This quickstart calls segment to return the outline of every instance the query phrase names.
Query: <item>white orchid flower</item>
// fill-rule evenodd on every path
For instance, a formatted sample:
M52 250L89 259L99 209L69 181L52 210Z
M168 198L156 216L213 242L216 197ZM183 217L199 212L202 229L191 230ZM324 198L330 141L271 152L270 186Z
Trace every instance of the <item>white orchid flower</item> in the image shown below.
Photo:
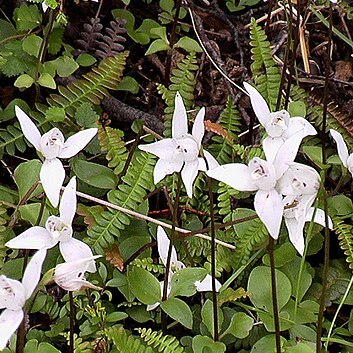
M101 255L97 255L92 257L91 257L63 263L56 266L54 272L54 281L62 288L68 291L78 291L84 288L88 288L100 290L101 288L96 286L89 282L85 278L85 273L89 268L94 260L101 257Z
M199 157L202 139L204 135L204 121L205 109L203 108L199 111L195 119L192 130L192 134L188 134L188 122L186 110L182 98L177 91L175 98L175 108L172 121L172 138L168 138L146 145L140 145L139 148L144 151L150 152L159 158L154 169L154 183L156 184L166 176L176 172L181 172L181 176L188 195L191 199L193 184L199 170L205 170L206 166L204 160ZM208 170L217 167L218 163L212 155L208 151L202 150L208 165Z
M347 146L341 134L338 132L332 129L330 129L330 133L331 135L334 139L337 145L338 155L343 165L348 169L352 176L353 176L353 153L349 154Z
M45 227L35 226L30 228L5 244L8 247L16 249L40 249L44 248L49 249L59 243L60 252L67 263L85 258L89 258L93 257L92 251L88 245L83 242L72 237L73 230L72 227L72 222L77 208L76 191L76 177L73 177L68 184L63 192L59 208L60 212L60 216L51 216L47 219ZM88 268L88 272L95 272L96 270L95 262L92 260Z
M323 210L318 208L311 207L316 198L316 194L312 195L309 194L305 195L293 196L295 195L286 196L283 200L284 206L288 206L293 205L293 206L284 210L284 218L285 222L288 232L290 241L299 253L303 255L305 245L303 232L305 223L309 222L313 219L314 222L323 226L324 227L326 226L325 221L325 214ZM333 227L332 221L330 217L328 217L328 226L331 230Z
M316 195L320 187L320 176L318 172L313 168L309 166L302 164L294 162L287 162L288 168L281 178L278 180L277 187L278 191L283 195Z
M49 200L54 207L57 207L59 200L59 194L65 178L65 173L64 168L59 158L67 159L75 155L85 147L97 133L97 128L92 128L81 131L71 136L65 141L64 137L60 130L56 128L51 129L50 131L41 136L39 130L26 113L17 106L15 106L15 111L23 133L27 139L45 158L45 159L40 172L40 178L45 192Z
M303 138L309 135L316 135L317 133L314 127L305 119L301 117L294 117L290 118L289 113L285 110L274 112L271 113L269 108L266 102L259 92L252 86L244 81L244 86L250 97L252 107L260 123L265 129L268 136L263 141L263 147L267 161L272 162L283 143L291 137L296 136L299 140L299 145Z
M157 240L158 252L162 262L166 268L167 265L167 261L170 244L170 241L166 233L160 225L157 229ZM173 275L178 271L186 267L182 262L178 260L176 250L174 246L172 246L171 256L170 263L170 269L168 274L167 293L167 299L171 291L171 287L172 279ZM212 278L210 275L206 275L205 279L202 281L196 281L195 284L197 291L211 291L212 287L211 282ZM157 303L147 305L147 311L153 310L159 306L161 302L155 302ZM216 286L217 292L221 286L220 282L216 279ZM164 286L164 281L160 281L161 292L163 292Z
M49 6L44 2L46 1L43 1L42 4L42 9L44 13L46 12Z
M277 153L275 158L272 163L257 157L254 158L250 161L248 166L238 163L234 163L223 165L207 172L209 176L219 181L223 182L240 191L256 191L254 202L254 207L258 216L265 225L271 237L277 240L279 233L284 209L281 195L276 188L277 182L282 176L288 168L290 163L295 159L301 141L295 136L293 136L284 142L283 146Z
M32 257L25 270L22 282L10 279L3 275L0 276L0 309L4 309L0 316L0 351L6 347L7 343L22 321L24 317L24 313L23 309L26 301L30 298L40 279L42 265L46 255L46 250L40 250Z

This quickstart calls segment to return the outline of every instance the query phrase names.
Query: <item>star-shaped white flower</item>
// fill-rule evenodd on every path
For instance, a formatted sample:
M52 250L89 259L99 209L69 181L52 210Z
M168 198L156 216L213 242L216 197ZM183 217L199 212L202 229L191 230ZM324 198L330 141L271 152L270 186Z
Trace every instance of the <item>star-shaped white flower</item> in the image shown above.
M139 148L144 151L150 152L159 158L154 169L154 183L156 184L166 176L176 172L181 172L181 176L188 195L191 199L193 184L199 170L205 170L205 163L203 159L199 157L202 139L204 135L204 121L205 109L203 108L199 111L195 119L192 130L192 134L188 134L187 113L182 98L177 91L175 98L175 108L172 121L172 138L168 138L146 145L140 145ZM203 153L208 165L208 170L217 167L218 163L212 155L203 149Z
M160 225L157 229L157 238L158 252L164 266L167 266L167 259L170 245L170 241L166 233ZM182 269L186 267L182 262L178 260L176 250L174 246L172 246L171 256L170 263L170 268L168 276L167 291L167 299L171 291L172 278L175 273ZM210 275L206 275L205 279L202 281L196 281L195 284L196 290L200 292L203 291L212 291L212 278ZM147 306L147 311L153 310L160 305L160 301L155 303ZM221 286L220 282L216 279L216 290L218 291ZM164 286L164 281L160 281L161 292L163 292Z
M16 330L22 321L24 316L23 308L27 299L29 299L38 283L40 278L42 265L46 255L46 250L40 250L32 257L25 270L22 282L10 279L3 275L0 276L0 309L4 309L0 316L0 351L4 349L9 339Z
M254 202L254 207L257 214L266 227L271 237L277 239L279 234L284 208L281 195L276 188L277 182L287 170L289 165L295 158L300 145L300 141L295 135L285 141L281 149L277 152L275 157L271 159L274 163L255 157L250 161L248 166L240 163L234 163L223 165L207 172L210 177L225 183L240 191L256 191Z
M73 230L72 227L72 222L77 208L76 191L76 177L73 177L65 189L62 196L59 208L60 213L60 217L55 216L51 216L47 219L45 227L35 226L30 228L5 244L8 247L16 249L40 249L44 248L49 249L53 247L58 243L62 256L66 262L70 262L87 258L92 258L93 256L92 252L89 246L83 242L72 237ZM95 272L96 270L95 262L92 260L89 265L88 270L90 272Z
M338 132L332 129L330 129L330 133L331 135L334 139L337 145L338 155L343 165L348 169L352 176L353 176L353 153L351 154L348 153L348 149L346 144L341 134Z
M311 207L316 198L316 194L307 194L296 196L292 195L284 197L283 202L284 206L288 206L293 205L293 206L284 210L284 218L285 222L288 232L290 241L299 253L303 255L305 245L303 232L305 223L309 222L313 219L314 222L321 225L325 228L325 214L323 210L318 208ZM331 230L333 227L332 221L330 217L328 217L328 226Z
M62 288L68 291L78 291L84 288L88 288L100 290L101 288L96 286L89 282L85 278L85 273L91 265L92 261L102 256L100 254L95 256L91 257L63 263L56 266L54 272L54 281Z
M316 135L317 133L314 127L305 119L301 117L294 117L290 118L289 113L285 110L271 113L269 108L266 102L259 92L252 86L244 81L244 86L250 97L252 107L260 123L265 129L268 136L263 141L263 147L267 161L272 162L275 157L277 152L286 140L295 135L300 141L305 137L309 135Z
M29 117L17 106L15 106L15 111L23 133L27 139L45 158L43 165L40 172L40 178L45 192L49 200L54 207L58 207L60 188L62 187L65 176L65 172L62 164L59 158L67 159L75 155L85 147L97 133L97 128L92 128L81 131L71 136L65 141L64 137L60 130L56 128L51 129L50 131L41 136L39 130Z

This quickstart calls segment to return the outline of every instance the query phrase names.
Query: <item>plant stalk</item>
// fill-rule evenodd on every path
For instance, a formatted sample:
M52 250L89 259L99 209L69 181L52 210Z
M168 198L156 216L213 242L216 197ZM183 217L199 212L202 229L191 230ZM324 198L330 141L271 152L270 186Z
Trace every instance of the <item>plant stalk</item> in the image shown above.
M74 306L73 295L72 291L68 291L69 296L70 312L70 325L69 344L69 353L74 353L74 335L75 317L75 310Z

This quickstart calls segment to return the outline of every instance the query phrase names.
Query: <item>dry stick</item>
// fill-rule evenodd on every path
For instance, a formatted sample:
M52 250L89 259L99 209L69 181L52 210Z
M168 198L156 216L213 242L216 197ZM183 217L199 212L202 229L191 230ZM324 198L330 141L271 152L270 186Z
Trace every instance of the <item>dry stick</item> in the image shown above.
M174 201L173 208L172 225L172 229L168 252L166 264L166 269L164 278L163 289L162 302L167 300L168 295L169 273L170 273L171 259L173 247L173 242L177 220L180 193L181 191L181 184L182 180L181 177L181 173L178 173L177 189ZM162 310L161 319L161 324L163 333L166 334L167 330L167 317L166 313Z
M128 209L119 206L111 203L78 191L76 191L76 195L83 198L104 206L110 208L114 209L129 215L161 226L168 229L173 229L172 225L164 222ZM205 239L210 241L212 237L202 234L198 234L200 233L195 234L183 228L175 227L175 231L184 234L188 235L189 233L200 238ZM217 243L233 250L237 247L222 241L216 239L216 243Z
M325 215L325 225L324 248L324 255L323 276L322 291L320 299L320 305L318 317L318 325L316 339L316 352L319 353L321 352L321 341L323 320L325 305L325 297L328 285L328 279L327 281L329 267L330 247L330 234L328 224L327 201L327 197L324 184L326 177L326 169L323 170L324 179L323 188L324 188L323 207ZM332 39L332 4L333 3L329 2L329 36L328 40L326 65L325 80L324 93L323 116L323 123L321 140L322 148L322 162L325 166L326 162L326 126L328 102L328 89L330 69L330 62Z
M74 334L75 316L75 310L74 306L73 295L72 291L68 291L69 296L70 314L70 326L69 345L69 353L74 353Z

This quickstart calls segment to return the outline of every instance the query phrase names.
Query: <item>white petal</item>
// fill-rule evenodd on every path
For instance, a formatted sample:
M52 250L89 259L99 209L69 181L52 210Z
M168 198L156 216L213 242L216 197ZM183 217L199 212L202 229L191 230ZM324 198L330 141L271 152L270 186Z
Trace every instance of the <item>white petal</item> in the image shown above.
M208 170L214 169L220 166L216 159L214 158L212 154L205 150L203 150L203 153L205 158L207 162L208 168Z
M158 307L160 304L160 302L156 302L156 303L149 305L148 304L146 310L149 311L151 311Z
M65 177L65 173L63 165L59 159L55 158L49 160L47 158L44 162L40 172L40 179L42 183L45 192L49 200L54 207L58 207L57 206L59 202L59 198L60 190L63 184Z
M22 281L25 291L25 295L26 301L31 296L34 290L39 282L41 274L42 266L45 259L47 253L46 249L42 249L37 252L33 256L27 266L24 273Z
M60 151L59 158L69 158L75 155L79 152L86 147L86 146L92 139L97 133L98 129L96 128L90 128L79 132L68 138L64 144L65 147Z
M35 226L28 229L13 239L7 242L5 245L10 248L17 249L34 249L51 248L56 245L57 242L53 240L50 233L44 227Z
M6 309L7 310L4 310L0 316L0 351L4 349L6 346L8 342L11 337L15 332L21 323L23 319L24 315L23 310L14 311Z
M0 279L0 309L5 308L11 310L22 310L25 303L25 289L22 283L16 280L11 279L1 274Z
M198 159L193 160L185 162L184 166L181 172L181 176L188 196L190 198L192 198L193 188L193 184L198 173L198 169L199 163Z
M326 227L325 216L325 212L321 209L317 208L315 212L314 220L313 221L318 224L319 224L324 227ZM307 222L311 222L314 212L315 208L313 207L311 207L308 211L306 215L306 220ZM328 218L328 225L329 229L333 230L333 224L331 219L329 215Z
M303 134L303 138L307 136L312 135L312 136L317 134L316 130L310 122L305 119L301 117L294 117L289 119L289 123L288 128L283 134L287 139L298 132L302 132Z
M196 142L197 142L199 148L201 146L201 142L204 135L205 128L204 125L205 108L201 108L201 109L198 113L195 119L192 130L192 135Z
M282 202L282 198L276 190L272 190L268 191L259 190L255 196L254 202L255 210L257 214L268 230L271 237L277 239L279 234L283 213L284 207Z
M285 223L288 231L289 237L290 240L293 245L300 254L301 255L303 255L305 245L303 233L304 223L302 222L298 222L296 219L292 218L285 218Z
M273 162L275 158L278 151L283 144L284 142L283 138L279 137L275 137L275 138L268 136L263 141L263 148L266 158L267 161L271 163Z
M227 184L235 189L242 191L254 191L259 188L253 183L250 172L249 167L243 164L235 163L229 164L223 165L219 167L208 171L206 174L211 177L219 181L223 182Z
M15 105L15 109L16 115L18 119L23 133L27 139L36 149L36 150L40 151L40 143L41 135L37 127L27 115L20 107L16 106Z
M139 144L139 149L153 154L157 156L158 158L163 159L169 161L182 161L183 159L183 155L177 151L179 144L177 140L171 138L167 138L150 144L140 145Z
M267 122L270 112L269 108L266 102L262 96L254 87L249 84L245 82L244 81L244 86L247 92L249 93L252 106L253 109L261 125L265 126Z
M187 121L187 115L185 107L181 95L177 91L175 98L175 107L172 120L172 137L175 138L180 138L186 135L188 130Z
M66 224L71 225L75 214L76 212L77 205L76 192L76 177L73 177L66 186L61 198L59 209L60 213L60 217Z
M170 241L166 233L162 227L158 225L157 232L157 243L159 256L161 259L164 266L166 266L170 243ZM172 246L171 257L171 261L170 263L172 268L177 265L177 262L179 262L177 258L177 254L174 246Z
M287 140L286 140L278 151L275 158L273 162L276 170L278 180L288 168L290 162L293 162L298 152L301 142L303 138L303 132L299 132L291 137Z
M196 288L198 292L211 291L212 291L212 276L208 274L207 274L203 281L196 281L195 284ZM221 283L216 279L215 281L216 287L216 292L220 292L219 291L221 287Z
M170 161L162 159L159 159L156 164L154 170L154 183L156 184L162 180L167 175L173 174L175 172L179 172L181 169L184 163L183 161L177 162Z
M72 237L69 241L61 241L59 244L60 250L63 257L66 262L73 262L89 258L93 258L93 254L91 249L88 245L81 241ZM89 261L87 271L92 273L96 272L96 267L94 259Z
M331 136L333 137L337 144L337 148L339 157L341 159L342 163L346 168L347 166L347 160L349 155L347 146L343 139L342 135L338 132L332 129L330 129Z

